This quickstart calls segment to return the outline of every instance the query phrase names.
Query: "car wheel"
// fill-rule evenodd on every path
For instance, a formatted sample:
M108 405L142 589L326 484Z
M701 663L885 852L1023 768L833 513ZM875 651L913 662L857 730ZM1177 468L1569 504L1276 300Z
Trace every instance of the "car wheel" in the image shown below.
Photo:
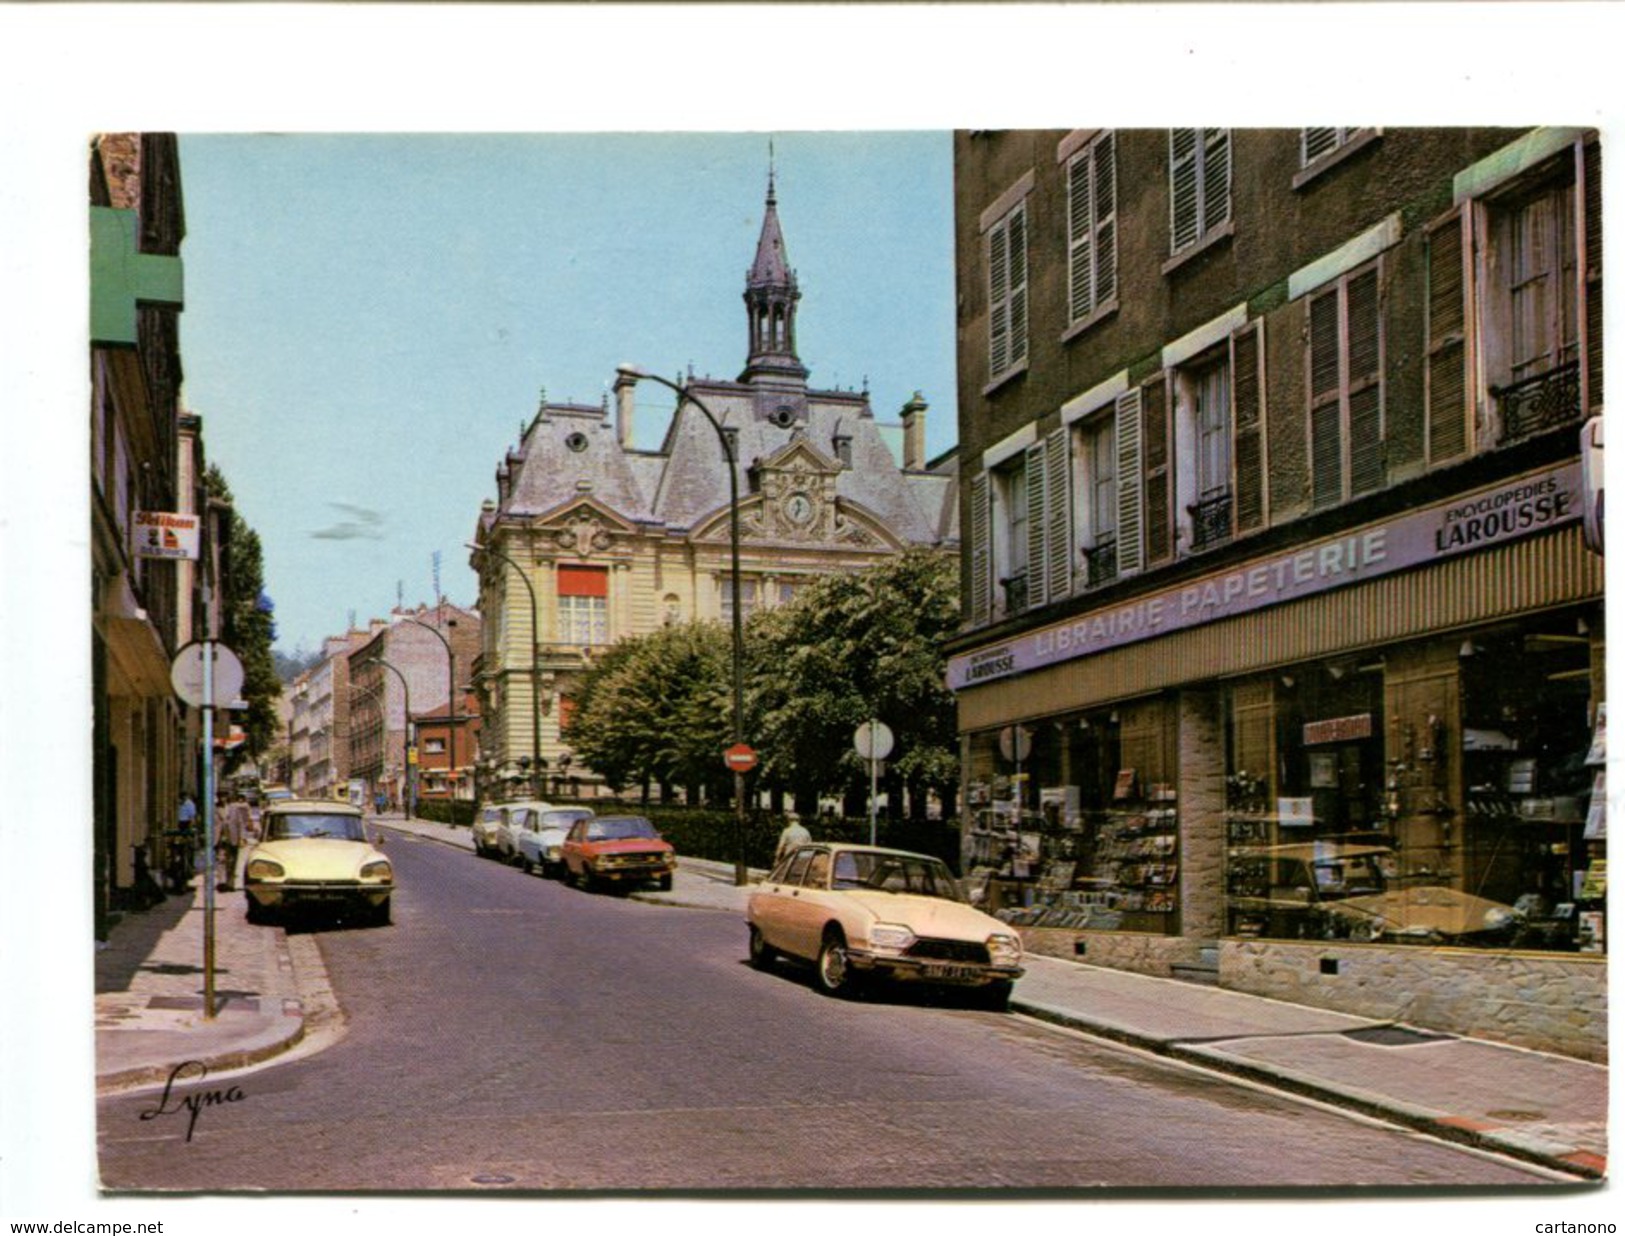
M392 920L391 901L387 899L373 908L371 918L374 926L386 926L391 924Z
M857 977L850 964L846 941L838 928L832 927L826 930L816 962L815 977L819 990L827 995L846 997L856 993Z
M771 967L776 957L776 950L768 944L757 926L751 925L749 929L749 959L752 966L759 970L767 970Z
M673 884L673 878L669 873L658 878L657 883L657 890L667 892L671 891Z
M578 886L585 891L593 891L596 887L597 882L590 866L584 865L578 877Z
M252 897L246 897L246 920L253 924L267 924L270 920L269 911L263 907Z
M979 1006L989 1011L1006 1012L1012 995L1013 983L1007 980L999 980L988 984L974 992Z

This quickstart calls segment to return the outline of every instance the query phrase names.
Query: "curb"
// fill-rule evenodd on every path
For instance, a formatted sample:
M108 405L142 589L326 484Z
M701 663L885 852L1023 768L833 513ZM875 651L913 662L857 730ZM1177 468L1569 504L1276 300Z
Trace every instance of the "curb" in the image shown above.
M1240 1077L1272 1089L1314 1099L1326 1104L1395 1123L1446 1140L1514 1158L1589 1181L1605 1180L1607 1161L1585 1150L1418 1107L1413 1107L1371 1092L1335 1086L1293 1070L1241 1061L1208 1047L1167 1040L1112 1024L1093 1020L1049 1005L1022 1000L1018 993L1009 1001L1011 1011L1149 1052L1161 1057Z

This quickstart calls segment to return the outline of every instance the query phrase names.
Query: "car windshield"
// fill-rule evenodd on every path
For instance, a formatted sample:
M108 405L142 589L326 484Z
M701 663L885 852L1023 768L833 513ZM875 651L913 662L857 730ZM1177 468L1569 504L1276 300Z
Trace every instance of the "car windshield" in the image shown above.
M602 841L632 839L658 839L659 834L648 820L638 817L596 819L589 825L587 831L587 841Z
M860 889L907 893L956 901L963 901L957 882L945 864L937 859L908 854L859 851L841 851L835 856L832 887L836 889Z
M591 817L592 813L587 810L561 810L542 813L540 828L548 828L566 830L578 820Z
M351 841L366 841L365 835L360 817L341 813L290 813L272 813L266 832L266 840L282 840L296 838L327 838Z

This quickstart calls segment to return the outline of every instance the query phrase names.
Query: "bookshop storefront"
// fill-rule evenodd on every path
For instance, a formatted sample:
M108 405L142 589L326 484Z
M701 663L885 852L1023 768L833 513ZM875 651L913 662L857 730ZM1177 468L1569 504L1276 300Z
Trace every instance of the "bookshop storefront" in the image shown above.
M1560 468L1178 585L953 657L949 675L959 697L965 779L965 869L993 913L1022 928L1031 950L1155 974L1196 978L1283 999L1601 1059L1606 1050L1605 642L1601 560L1586 548L1576 522L1529 528L1509 519L1503 535L1454 552L1447 529L1468 502L1505 507L1522 491L1578 484L1573 468Z

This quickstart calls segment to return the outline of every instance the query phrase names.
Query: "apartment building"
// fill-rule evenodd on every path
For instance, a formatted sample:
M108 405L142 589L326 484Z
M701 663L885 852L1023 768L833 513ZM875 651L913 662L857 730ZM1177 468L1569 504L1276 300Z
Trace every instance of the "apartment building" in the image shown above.
M1597 134L1579 129L968 131L954 137L965 631L949 650L965 763L966 868L989 875L990 897L1041 951L1601 1058L1606 1049L1603 568L1587 518L1585 433L1602 411L1600 154Z

